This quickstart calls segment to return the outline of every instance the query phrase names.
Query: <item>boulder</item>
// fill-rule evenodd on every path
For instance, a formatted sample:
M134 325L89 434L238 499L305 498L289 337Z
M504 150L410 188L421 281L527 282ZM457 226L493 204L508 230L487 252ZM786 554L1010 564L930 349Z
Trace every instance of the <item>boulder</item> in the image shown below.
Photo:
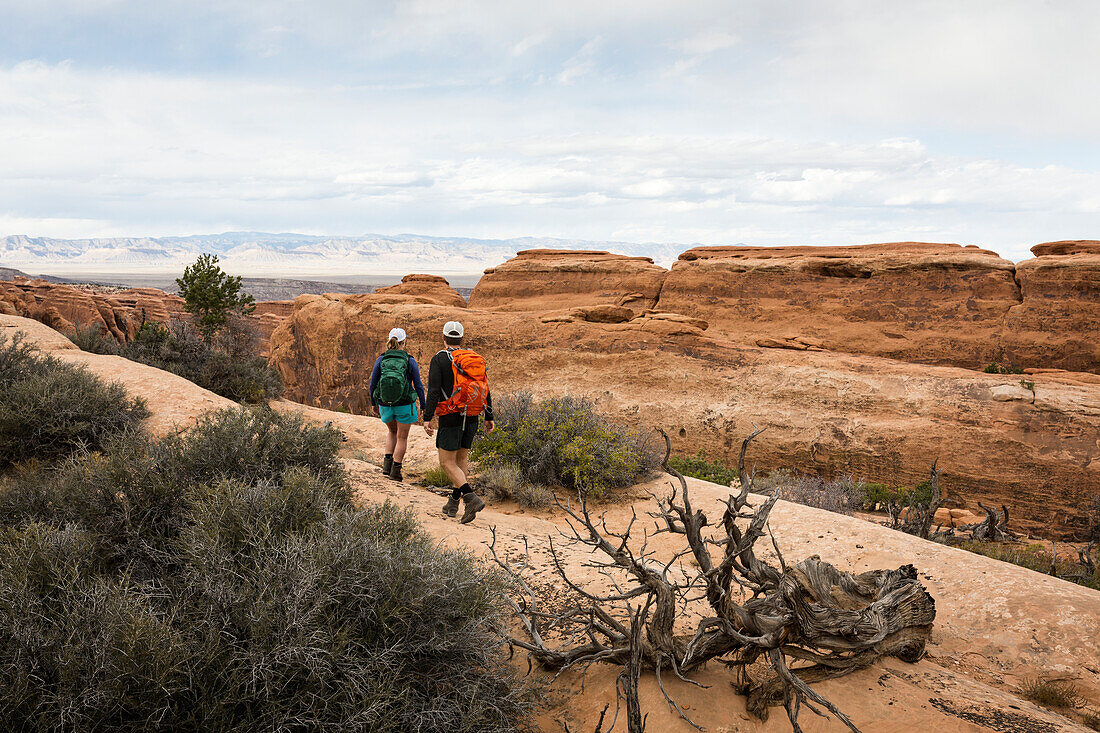
M623 306L638 311L654 307L667 271L653 263L652 258L618 255L602 251L537 249L521 251L515 257L496 267L487 269L470 297L470 307L509 311L544 310L602 305Z
M1017 383L1016 385L998 385L991 388L991 393L993 400L1000 402L1022 402L1033 403L1035 398L1035 394L1033 390Z

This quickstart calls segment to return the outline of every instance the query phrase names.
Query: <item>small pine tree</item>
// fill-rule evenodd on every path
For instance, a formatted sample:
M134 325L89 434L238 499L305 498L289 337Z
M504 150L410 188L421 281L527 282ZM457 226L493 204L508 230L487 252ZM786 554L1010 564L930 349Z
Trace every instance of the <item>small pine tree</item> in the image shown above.
M250 314L255 310L254 298L250 295L241 293L241 276L229 276L218 265L218 256L210 254L201 254L194 264L187 266L182 277L176 279L180 294L184 298L187 311L193 314L204 337L208 339L227 323L231 313Z

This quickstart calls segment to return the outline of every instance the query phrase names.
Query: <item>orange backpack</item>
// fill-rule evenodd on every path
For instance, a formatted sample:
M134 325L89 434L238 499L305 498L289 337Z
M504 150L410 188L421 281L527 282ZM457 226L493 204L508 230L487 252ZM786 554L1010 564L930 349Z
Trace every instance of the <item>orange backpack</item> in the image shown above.
M437 406L436 415L443 415L460 413L466 416L478 416L484 411L489 389L486 372L486 363L483 357L469 349L457 349L447 351L452 364L454 379L454 388L448 399Z

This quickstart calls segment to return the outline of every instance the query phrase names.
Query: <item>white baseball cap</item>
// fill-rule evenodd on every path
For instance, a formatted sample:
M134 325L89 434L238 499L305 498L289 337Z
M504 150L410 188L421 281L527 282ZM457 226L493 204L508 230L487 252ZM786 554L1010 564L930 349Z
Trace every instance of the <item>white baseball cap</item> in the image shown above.
M448 321L443 328L443 334L446 336L460 338L464 335L464 329L462 323L455 321Z
M407 336L406 332L402 328L396 327L391 329L389 333L388 338L395 338L395 336L400 343L406 340Z

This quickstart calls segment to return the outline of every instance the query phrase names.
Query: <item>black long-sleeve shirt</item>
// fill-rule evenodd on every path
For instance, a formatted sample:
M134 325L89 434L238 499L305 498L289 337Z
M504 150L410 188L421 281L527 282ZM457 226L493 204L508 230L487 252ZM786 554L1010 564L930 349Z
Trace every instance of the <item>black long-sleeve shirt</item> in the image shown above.
M434 416L436 408L439 404L446 401L454 389L454 375L450 357L447 350L442 350L433 356L429 365L425 412L425 421L429 420ZM460 413L439 416L439 427L452 427L462 425L464 416ZM493 421L493 413L491 391L486 396L486 405L481 417L487 421Z

